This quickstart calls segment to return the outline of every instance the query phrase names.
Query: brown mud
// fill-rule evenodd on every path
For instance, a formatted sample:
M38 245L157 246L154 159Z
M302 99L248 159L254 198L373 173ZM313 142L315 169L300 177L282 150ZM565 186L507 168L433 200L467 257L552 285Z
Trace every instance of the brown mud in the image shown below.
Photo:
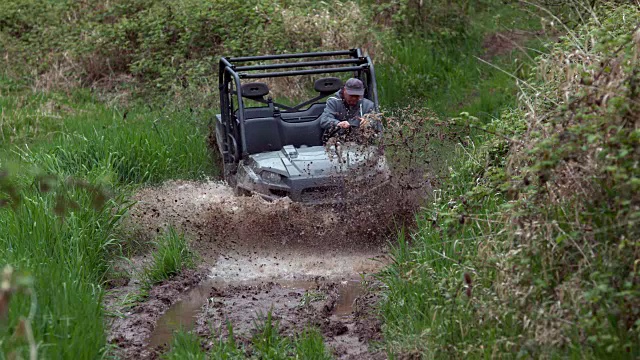
M147 340L156 326L157 321L172 305L176 303L187 290L197 285L203 278L202 274L195 271L184 271L183 273L159 285L152 288L144 301L130 308L126 305L119 303L126 295L137 292L137 286L129 286L120 292L112 293L106 300L107 311L118 312L109 321L110 329L107 340L111 344L117 347L117 355L123 359L144 358L153 358L157 355L147 349Z
M329 282L320 279L315 281L282 283L266 282L259 284L222 287L210 286L210 298L197 320L196 332L208 340L205 347L211 347L220 337L225 338L229 335L227 329L227 321L232 323L236 342L250 346L256 323L260 324L270 311L273 320L278 322L280 333L285 336L293 336L309 326L317 327L322 332L327 346L340 359L386 358L383 354L379 354L369 349L369 341L380 340L380 323L371 312L372 307L371 296L365 296L369 291L356 281Z
M351 307L362 295L353 281L363 275L375 273L387 263L387 236L402 222L400 206L392 206L393 193L380 197L388 200L356 207L307 207L285 200L268 202L258 197L236 197L225 184L218 182L196 182L176 181L154 188L144 189L137 194L128 227L146 236L145 242L172 226L185 233L201 261L198 270L186 272L151 289L147 297L130 308L123 306L125 298L139 289L134 276L127 285L112 289L107 301L109 311L118 315L111 318L108 342L118 347L117 354L123 358L156 358L167 348L172 332L180 326L196 331L210 346L216 337L226 335L226 320L231 321L240 343L248 343L256 323L269 309L280 322L282 335L291 335L309 325L320 327L328 346L340 358L372 358L368 350L370 340L379 338L379 324L363 310ZM133 259L139 269L145 259Z

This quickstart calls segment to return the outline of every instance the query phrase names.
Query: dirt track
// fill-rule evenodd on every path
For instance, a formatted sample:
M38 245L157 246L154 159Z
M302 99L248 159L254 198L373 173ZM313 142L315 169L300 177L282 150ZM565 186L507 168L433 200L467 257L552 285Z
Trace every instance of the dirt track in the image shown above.
M275 319L280 321L282 335L292 335L310 324L320 328L327 344L339 358L384 358L383 354L369 353L369 342L380 338L379 322L370 312L376 295L359 285L360 276L377 272L387 263L387 235L393 232L393 225L404 213L398 198L391 193L353 207L328 208L306 207L286 200L267 202L257 197L235 197L227 186L218 182L188 182L178 181L139 191L128 228L141 235L143 242L151 239L170 225L185 233L201 259L198 270L186 272L152 289L146 299L131 308L122 307L122 300L138 288L135 279L123 286L114 288L107 300L108 310L122 315L111 318L109 342L118 346L122 358L155 358L165 350L172 331L181 323L201 336L206 347L211 346L213 340L226 335L225 320L231 320L238 342L248 344L256 321L271 308ZM143 256L132 261L139 266L145 261ZM210 329L219 329L219 333L213 334Z

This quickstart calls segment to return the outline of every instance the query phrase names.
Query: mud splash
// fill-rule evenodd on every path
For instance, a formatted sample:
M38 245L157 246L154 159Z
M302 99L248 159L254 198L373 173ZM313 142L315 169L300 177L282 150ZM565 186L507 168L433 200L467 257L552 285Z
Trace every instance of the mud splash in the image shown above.
M132 226L137 227L140 234L144 234L149 240L169 226L173 226L186 233L192 240L193 247L201 254L204 261L214 266L220 255L228 256L276 252L281 255L285 252L312 253L337 251L372 252L385 246L388 234L395 231L395 227L412 220L415 205L409 206L399 201L393 189L380 189L380 193L372 194L376 201L361 200L345 206L333 207L312 207L292 202L286 198L271 202L266 201L259 197L236 197L225 183L212 182L169 182L159 187L144 189L134 197L137 203L132 210Z

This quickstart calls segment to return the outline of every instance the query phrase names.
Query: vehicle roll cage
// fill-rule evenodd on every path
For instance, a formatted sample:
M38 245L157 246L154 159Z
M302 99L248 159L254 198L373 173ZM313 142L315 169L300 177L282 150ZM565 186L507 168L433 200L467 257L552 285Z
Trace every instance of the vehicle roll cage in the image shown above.
M225 143L230 134L235 148L238 144L236 139L239 135L242 151L242 158L247 156L246 147L244 103L240 79L255 79L305 75L353 72L355 77L362 79L366 89L365 95L374 103L376 110L378 106L378 96L374 69L373 64L369 56L363 55L360 48L348 50L284 54L238 57L221 57L219 63L219 84L221 111L221 119L223 127ZM277 63L254 65L239 65L248 62L296 59L323 58L327 57L343 57L340 59L305 61ZM296 111L328 95L322 93L321 95L292 107L279 105L286 110ZM238 110L237 118L239 125L239 129L231 129L231 118L234 108L232 95L236 95ZM294 69L281 71L267 71L256 73L251 71L268 70L281 70L283 69ZM261 102L266 102L260 99L252 99Z

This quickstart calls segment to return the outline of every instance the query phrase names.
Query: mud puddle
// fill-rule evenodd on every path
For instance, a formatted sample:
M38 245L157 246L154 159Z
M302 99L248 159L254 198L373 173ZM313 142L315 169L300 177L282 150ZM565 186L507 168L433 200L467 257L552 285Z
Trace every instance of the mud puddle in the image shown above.
M269 308L275 303L283 302L289 308L301 307L305 304L324 299L327 295L316 290L319 286L319 282L308 280L282 280L275 282L262 282L254 281L232 282L228 281L223 278L214 278L206 280L186 293L182 300L176 303L157 321L156 326L149 338L148 342L150 348L167 348L171 342L174 332L178 330L191 331L195 329L198 321L203 325L208 319L204 316L199 316L203 310L207 310L213 304L219 304L225 293L240 289L251 289L240 295L240 299L249 299L249 303L258 301L252 293L258 289L277 288L287 293L282 300L275 297L261 301L263 307ZM337 292L331 315L337 319L342 319L352 315L354 301L365 292L359 279L349 279L332 283ZM252 312L256 314L255 307ZM260 320L257 315L256 320Z

